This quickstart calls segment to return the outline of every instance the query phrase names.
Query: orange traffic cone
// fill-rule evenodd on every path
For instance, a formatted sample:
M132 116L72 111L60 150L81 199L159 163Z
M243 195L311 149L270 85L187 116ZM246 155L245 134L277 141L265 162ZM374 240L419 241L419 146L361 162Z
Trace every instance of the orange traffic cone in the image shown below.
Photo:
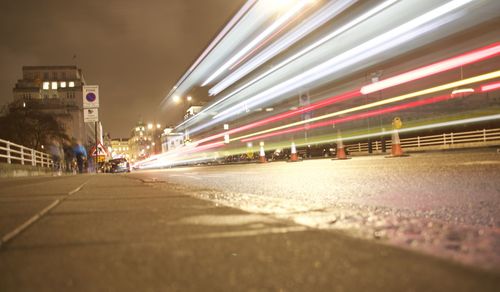
M335 158L331 160L344 160L349 159L351 158L347 157L344 147L344 145L341 136L339 131L337 141L337 145L336 158Z
M295 143L293 141L291 144L291 155L289 160L287 161L290 162L297 162L302 161L298 159L298 156Z
M391 155L387 156L386 157L386 158L401 157L405 157L410 156L406 154L405 155L401 146L401 142L399 136L398 130L394 130L393 134L392 134L391 153Z
M265 155L264 146L262 142L260 146L259 159L259 163L266 163L267 161Z

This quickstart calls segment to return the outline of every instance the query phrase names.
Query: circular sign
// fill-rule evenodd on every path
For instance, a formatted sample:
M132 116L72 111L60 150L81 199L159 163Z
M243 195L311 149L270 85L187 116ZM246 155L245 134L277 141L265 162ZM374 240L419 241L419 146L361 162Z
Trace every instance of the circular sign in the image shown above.
M91 93L87 93L86 96L86 100L89 102L94 102L96 99L96 95L94 93L90 92Z

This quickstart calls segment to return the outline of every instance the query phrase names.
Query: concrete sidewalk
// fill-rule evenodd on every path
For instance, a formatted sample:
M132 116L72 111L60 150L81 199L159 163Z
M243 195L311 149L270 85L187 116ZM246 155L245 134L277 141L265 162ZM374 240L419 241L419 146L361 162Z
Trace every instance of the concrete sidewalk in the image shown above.
M50 199L62 198L61 202L23 232L6 243L0 250L0 291L320 291L498 291L500 284L499 276L408 251L348 237L340 233L310 229L266 216L247 213L190 197L173 189L157 188L154 183L145 183L124 175L85 175L53 180L48 188L42 188L38 183L0 188L0 203L3 207L16 195L25 195L26 202L43 196L48 206ZM70 195L66 193L85 182L84 188ZM0 229L4 234L16 224L10 222L8 228ZM11 212L22 204L8 206Z

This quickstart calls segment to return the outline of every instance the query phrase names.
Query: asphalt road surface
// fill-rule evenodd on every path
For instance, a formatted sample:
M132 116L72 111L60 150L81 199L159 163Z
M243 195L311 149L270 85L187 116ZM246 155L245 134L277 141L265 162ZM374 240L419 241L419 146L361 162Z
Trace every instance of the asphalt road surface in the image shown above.
M136 172L135 177L172 183L193 195L253 213L268 214L314 228L345 230L349 234L363 238L370 238L452 259L484 268L500 270L500 155L495 148L447 152L434 152L414 154L409 157L388 159L383 156L357 157L350 160L334 161L327 159L305 161L297 163L276 162L263 164L228 165L212 167L177 168L159 171Z
M405 159L360 158L347 161L316 160L291 164L279 163L183 168L133 173L129 175L83 175L47 178L3 179L0 183L0 291L497 291L500 287L500 274L492 257L483 268L476 260L465 265L448 256L436 257L420 248L418 222L425 221L425 228L445 232L450 241L466 242L462 228L473 230L481 238L496 238L492 234L498 227L498 216L494 211L498 202L498 155L493 151L412 155ZM413 232L416 243L403 248L389 239L399 232L406 238ZM369 180L388 175L383 173L394 167L398 169L389 175L399 177L392 186L383 180L378 184ZM434 204L426 201L439 197L431 188L440 185L439 191L451 189L440 196L452 196L447 204L444 199ZM464 215L458 220L444 215L445 211ZM479 219L472 215L471 208L483 208ZM470 198L464 194L479 187L483 190ZM422 198L413 197L422 182ZM356 180L353 176L360 170L364 170L363 178ZM490 255L497 252L482 239ZM366 232L375 226L381 227L367 237ZM402 184L407 184L408 194L399 191ZM420 168L428 170L418 175L414 168ZM416 175L412 180L404 177L409 173ZM435 215L423 216L433 210L437 210ZM388 223L393 224L393 233L389 232ZM396 217L393 222L384 217ZM457 253L462 248L450 248ZM391 198L401 198L394 203ZM468 202L467 208L459 206Z

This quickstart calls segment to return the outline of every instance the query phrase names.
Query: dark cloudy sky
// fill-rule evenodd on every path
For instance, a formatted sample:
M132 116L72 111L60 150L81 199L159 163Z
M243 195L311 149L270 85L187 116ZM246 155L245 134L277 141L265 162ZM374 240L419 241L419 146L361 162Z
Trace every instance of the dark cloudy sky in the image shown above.
M129 131L141 116L145 121L157 118L163 122L173 123L181 119L183 112L170 107L167 112L159 112L159 103L170 89L209 43L216 34L242 4L242 0L86 0L82 1L50 0L41 1L31 0L0 0L0 106L12 101L12 89L17 79L22 77L21 66L26 65L74 65L72 58L76 53L76 63L83 71L88 84L98 84L100 88L100 117L106 132L110 132L113 137L128 137Z

